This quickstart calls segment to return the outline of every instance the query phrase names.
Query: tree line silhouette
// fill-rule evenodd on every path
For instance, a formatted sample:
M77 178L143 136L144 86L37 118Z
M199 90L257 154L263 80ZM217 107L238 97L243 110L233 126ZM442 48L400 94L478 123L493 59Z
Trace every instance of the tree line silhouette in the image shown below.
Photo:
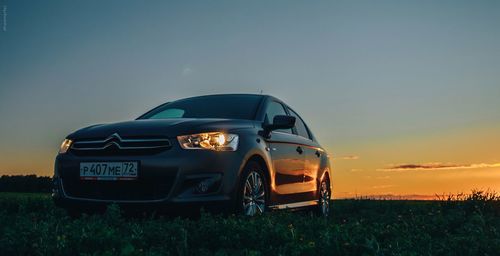
M52 177L43 176L39 177L35 175L2 175L0 178L0 192L37 192L50 193L52 189Z

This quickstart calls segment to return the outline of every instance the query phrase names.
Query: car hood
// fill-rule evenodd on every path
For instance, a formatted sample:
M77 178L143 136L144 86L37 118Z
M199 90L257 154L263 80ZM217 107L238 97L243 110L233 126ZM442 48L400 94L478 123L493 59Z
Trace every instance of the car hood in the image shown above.
M146 119L121 122L116 123L95 125L81 129L68 136L69 139L99 139L106 138L115 133L122 137L174 137L180 135L216 131L229 131L238 129L251 128L255 126L255 121L249 120L221 119L195 119L181 118L179 119L162 119L150 120Z

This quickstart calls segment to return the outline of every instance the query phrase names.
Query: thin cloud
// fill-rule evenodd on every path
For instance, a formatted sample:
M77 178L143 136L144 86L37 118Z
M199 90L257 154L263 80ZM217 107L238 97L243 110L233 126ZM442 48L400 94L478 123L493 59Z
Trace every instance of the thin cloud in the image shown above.
M363 176L363 178L368 179L372 179L383 180L387 180L391 178L391 176L386 176L376 177L369 175L365 175L367 176Z
M379 185L375 186L372 186L372 189L383 189L395 187L395 185Z
M361 172L364 170L362 169L351 169L350 172Z
M359 156L355 155L348 155L344 156L334 157L335 160L356 160L360 158Z
M453 170L468 169L491 168L500 167L500 163L485 163L465 164L461 164L439 163L429 163L425 164L405 164L389 166L388 168L378 169L378 171L389 172L399 172L410 171L417 170L415 171L428 170Z

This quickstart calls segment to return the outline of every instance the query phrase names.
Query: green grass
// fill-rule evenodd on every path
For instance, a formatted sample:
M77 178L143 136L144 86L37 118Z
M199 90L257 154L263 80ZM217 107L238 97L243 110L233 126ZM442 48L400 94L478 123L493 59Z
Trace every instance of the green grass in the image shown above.
M69 218L64 211L55 207L47 194L0 193L0 255L214 255L426 255L500 255L500 211L499 198L493 194L475 192L471 195L464 195L438 201L387 201L365 200L338 200L333 202L333 216L327 219L315 216L309 212L274 212L252 218L241 216L215 216L203 213L199 219L190 219L175 217L137 218L123 218L117 206L110 207L105 214L86 216L76 219Z

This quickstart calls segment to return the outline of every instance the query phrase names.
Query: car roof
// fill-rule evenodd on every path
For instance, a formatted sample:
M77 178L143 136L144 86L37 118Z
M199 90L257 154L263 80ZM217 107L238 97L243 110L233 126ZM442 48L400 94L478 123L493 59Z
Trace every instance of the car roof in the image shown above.
M251 94L239 93L235 93L233 94L212 94L195 96L184 98L179 99L179 100L184 99L188 99L206 97L215 97L236 96L240 96L257 97L273 97L269 95L257 94Z
M180 98L173 101L184 100L193 99L197 98L212 97L224 97L239 96L256 97L260 97L263 99L272 99L287 105L284 101L271 95L265 94L260 94L242 93L231 93L227 94L212 94L195 96L184 98Z

